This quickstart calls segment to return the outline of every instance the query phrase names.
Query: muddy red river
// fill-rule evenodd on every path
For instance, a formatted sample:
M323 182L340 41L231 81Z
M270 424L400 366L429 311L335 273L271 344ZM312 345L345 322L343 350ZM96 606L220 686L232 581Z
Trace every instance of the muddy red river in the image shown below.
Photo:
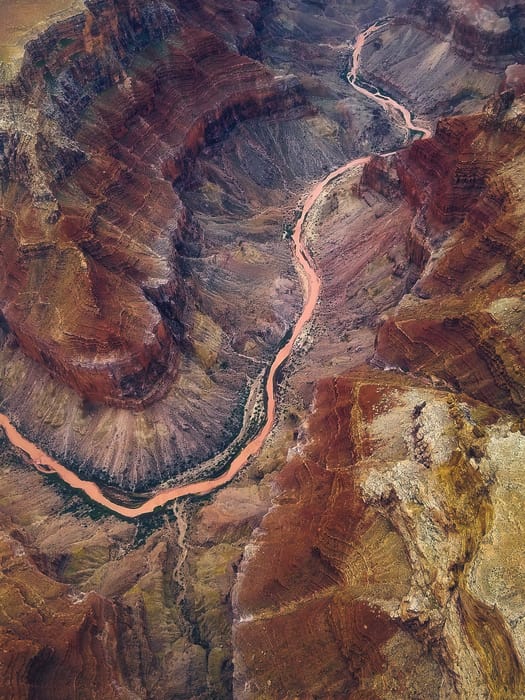
M82 479L75 473L45 453L36 445L21 435L6 415L0 413L0 424L12 444L26 453L36 468L44 474L56 474L72 488L81 490L93 501L114 512L129 518L133 518L149 513L173 500L183 496L206 494L232 480L250 458L259 451L272 429L276 411L275 378L277 372L292 352L295 341L313 316L321 288L321 281L317 274L305 243L303 233L304 223L308 213L326 186L345 172L363 165L370 159L368 155L353 160L332 172L323 180L315 184L305 200L300 217L295 226L293 236L294 253L304 284L304 306L290 337L277 354L269 369L266 381L267 408L265 421L257 435L242 448L232 461L228 469L216 477L161 490L137 507L127 507L114 502L103 494L99 486L91 481ZM347 76L348 81L353 88L379 104L390 113L395 120L401 117L406 128L421 133L424 138L432 133L425 127L414 125L410 112L392 98L384 95L374 88L369 89L357 84L357 80L361 51L369 36L382 28L385 22L378 22L360 34L356 41L352 56L352 67Z

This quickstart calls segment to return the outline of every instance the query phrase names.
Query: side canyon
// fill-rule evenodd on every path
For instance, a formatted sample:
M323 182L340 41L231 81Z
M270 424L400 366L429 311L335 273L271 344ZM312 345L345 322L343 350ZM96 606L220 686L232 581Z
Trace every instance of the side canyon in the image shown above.
M304 249L321 282L319 300L274 385L278 399L275 420L261 449L227 485L205 496L188 495L133 521L94 503L51 473L41 473L2 434L0 472L0 698L66 700L73 698L393 699L517 699L525 696L524 519L525 397L523 244L525 145L525 4L521 2L433 0L362 2L219 0L45 0L34 14L31 2L0 2L7 19L0 33L0 393L2 410L25 436L74 472L98 484L110 503L137 505L161 488L182 486L223 473L264 412L264 373L287 339L303 308L303 274L295 266L290 237L312 185L355 158L356 163L324 186L301 226ZM351 75L355 38L378 22L363 44L357 75ZM409 110L414 128L408 128L395 103Z

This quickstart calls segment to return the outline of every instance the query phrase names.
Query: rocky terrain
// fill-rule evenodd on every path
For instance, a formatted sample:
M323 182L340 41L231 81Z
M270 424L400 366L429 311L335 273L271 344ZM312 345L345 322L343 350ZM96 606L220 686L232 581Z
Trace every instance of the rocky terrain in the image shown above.
M1 397L20 427L62 459L91 475L127 488L143 488L183 472L221 450L239 430L245 397L297 314L302 297L283 229L306 183L347 160L370 129L372 109L368 104L354 121L349 121L348 90L333 66L345 56L323 58L323 71L331 77L318 96L322 78L294 74L281 55L271 69L261 62L262 44L271 45L270 37L259 38L257 30L269 8L251 2L249 11L203 4L88 3L86 10L59 21L27 44L20 70L4 82L2 116L2 312L7 330L0 363L6 368ZM400 139L384 117L376 122L375 141L380 144ZM270 30L282 37L283 27L269 23ZM211 12L221 18L207 29Z
M278 346L301 305L301 290L283 232L309 183L357 154L397 151L348 172L325 189L306 221L305 236L323 284L316 314L280 377L278 420L261 453L225 488L204 498L191 497L133 523L106 512L51 477L42 477L3 439L0 478L1 619L0 698L194 698L517 699L524 697L523 474L525 456L522 243L525 104L522 70L524 7L519 3L367 3L121 2L52 7L58 18L43 34L17 22L26 57L6 60L0 110L2 369L2 406L29 436L79 469L124 487L156 483L217 450L245 391ZM363 49L363 76L433 124L434 136L400 149L411 135L344 82L351 42L361 28L384 16L392 17Z
M18 30L4 39L20 46L30 37L23 57L5 61L2 118L2 312L6 327L0 361L5 370L1 399L24 432L83 473L125 488L148 488L169 477L189 478L201 463L218 454L240 430L246 398L298 312L302 295L283 233L306 184L359 152L399 146L408 135L379 109L350 92L341 77L349 55L351 38L371 17L368 10L335 9L313 26L311 7L300 3L291 11L252 2L249 11L203 4L88 3L85 10L67 5L49 8L50 28L40 33L41 23L22 23L25 5L10 10ZM402 96L431 117L447 103L457 109L471 109L496 88L513 43L504 42L492 48L492 63L456 52L457 38L447 43L419 7L416 21L399 41L398 30L408 19L395 4L384 4L383 15L398 13L365 56L371 77L386 63L379 82L400 93L396 71L415 76L414 65L424 65L438 90L417 89L406 81ZM479 34L480 56L487 47ZM211 13L220 18L208 29Z
M163 3L108 5L94 3L85 12L56 24L27 46L25 61L16 79L6 84L3 141L3 241L2 310L9 332L4 348L4 363L9 364L3 395L20 422L58 453L99 472L127 487L156 480L170 468L173 473L218 449L238 424L239 398L259 371L263 357L276 345L299 300L276 301L282 290L293 292L288 253L284 244L270 262L264 243L256 240L244 248L234 234L220 251L229 261L218 280L213 249L203 251L202 282L192 277L185 260L201 255L202 232L173 185L185 178L196 154L238 121L271 112L276 115L304 102L293 80L281 79L229 46L221 36L202 29L191 11L183 24L176 10ZM251 301L247 285L260 261L267 260L265 281L274 288L263 329L249 326L256 339L251 348L229 349L231 335L219 325L226 312L201 297L218 294L228 307L239 294ZM237 41L249 44L251 22L235 29ZM120 437L118 446L107 438L107 426ZM195 402L200 401L200 421L194 417ZM97 452L89 444L96 434ZM80 435L72 442L71 430Z
M523 517L519 511L524 443L520 404L523 381L519 328L522 311L519 264L522 197L519 184L523 150L522 129L525 101L505 91L479 114L439 120L434 139L417 142L389 159L372 160L357 183L350 178L327 193L312 227L312 246L330 279L324 291L339 309L345 293L354 315L318 315L325 333L338 332L353 355L334 343L331 372L327 366L329 339L314 344L289 382L299 393L301 376L314 376L316 362L327 377L315 384L313 412L298 432L298 442L274 480L272 506L247 548L233 589L235 697L518 698L524 694L521 563L523 556ZM348 264L339 267L329 257L329 243L318 236L327 225L335 236L344 221L345 245L356 252ZM358 363L363 355L382 371ZM359 225L367 221L367 235L358 237ZM348 370L334 377L333 365Z

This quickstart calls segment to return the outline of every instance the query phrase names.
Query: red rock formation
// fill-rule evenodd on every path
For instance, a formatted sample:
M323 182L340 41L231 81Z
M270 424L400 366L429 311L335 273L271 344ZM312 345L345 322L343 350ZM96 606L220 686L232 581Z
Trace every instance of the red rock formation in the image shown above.
M306 428L309 441L276 478L279 493L246 554L235 589L235 669L238 697L300 697L321 694L336 698L379 698L400 696L437 698L440 686L459 698L480 671L463 655L461 638L480 623L482 602L468 603L461 573L488 525L489 506L485 482L468 460L470 454L483 454L482 428L473 426L495 418L478 405L469 403L468 422L452 396L411 380L409 386L402 375L379 373L364 369L318 384L315 411ZM523 688L523 673L508 633L504 631L485 659L488 674L495 659L502 658L492 686ZM494 630L502 628L496 612L485 621ZM442 549L435 542L448 537L448 545Z
M71 689L77 687L89 687L91 692L104 699L130 697L130 689L126 691L125 665L121 661L118 651L120 643L118 639L126 626L125 613L94 592L75 601L69 595L70 588L47 577L35 566L16 537L8 538L3 536L0 556L4 571L8 571L1 584L3 607L0 635L2 647L0 692L4 697L21 698L37 697L45 699L70 697ZM128 662L137 663L134 651L130 646Z
M389 364L396 364L404 369L440 377L452 385L490 404L520 411L525 400L524 347L517 329L522 313L521 302L523 263L523 238L521 232L522 201L519 182L523 148L523 106L521 101L512 102L512 94L504 93L481 114L441 121L432 140L417 143L397 157L397 172L404 192L417 213L408 235L408 246L423 273L411 297L407 297L393 316L382 325L377 336L376 357Z
M176 368L183 328L186 292L177 267L177 250L187 244L199 247L186 211L172 185L184 176L201 146L213 142L240 120L289 107L298 99L286 81L277 80L258 63L229 49L220 37L199 28L180 28L177 12L162 3L119 2L89 4L86 14L61 23L30 44L21 76L3 91L21 111L28 102L41 101L44 110L29 115L34 136L23 139L16 124L9 124L3 139L3 170L10 183L2 197L2 313L22 349L89 400L137 408L157 398ZM244 19L242 45L248 40L246 26L254 27Z
M190 639L191 630L178 604L174 604L180 582L173 572L180 552L176 524L159 517L138 526L92 510L72 495L59 494L53 486L28 469L0 436L2 452L1 487L3 501L0 516L0 595L2 602L0 610L0 697L24 700L31 698L66 700L73 695L113 700L129 700L151 696L163 700L183 700L188 697L206 697L206 652Z
M489 64L495 61L501 64L513 56L523 56L522 27L522 8L520 2L501 3L490 0L471 0L464 2L457 0L430 2L426 0L415 0L410 6L409 22L424 22L424 26L433 32L441 34L452 40L458 52L479 64Z
M306 429L306 441L276 478L277 492L272 507L246 551L234 592L235 616L234 633L236 691L239 698L305 697L323 693L335 698L460 697L522 697L524 685L522 632L514 632L502 614L503 598L499 609L478 598L467 575L483 540L493 552L497 529L493 524L492 481L499 457L487 455L488 442L508 441L508 424L498 411L454 393L437 390L428 383L396 372L380 373L363 367L347 375L318 382L314 410ZM515 516L499 502L499 527L506 528ZM495 570L483 593L490 598L499 587Z
M348 399L351 389L346 379L321 384L317 398L318 408L308 429L312 439L305 455L298 456L287 465L277 479L281 492L277 505L263 520L262 533L250 557L244 562L236 591L235 605L238 617L234 640L238 655L235 664L239 693L247 680L249 691L243 696L256 697L257 693L267 692L269 697L303 696L324 693L336 698L362 696L366 679L378 672L384 662L382 647L396 632L397 626L382 612L352 592L357 578L363 586L362 542L371 529L384 526L365 514L350 464L356 460L360 451L355 432L350 432L352 407ZM381 587L383 575L373 562L365 562L372 570L368 585ZM403 589L403 579L401 574L396 585ZM400 567L406 566L401 557Z

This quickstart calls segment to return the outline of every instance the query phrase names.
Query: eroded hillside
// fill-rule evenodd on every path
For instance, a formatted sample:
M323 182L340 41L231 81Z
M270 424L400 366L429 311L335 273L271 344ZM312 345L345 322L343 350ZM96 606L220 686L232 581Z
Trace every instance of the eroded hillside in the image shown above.
M4 408L32 438L78 467L124 486L160 481L196 455L201 459L218 447L242 391L272 354L301 306L301 292L283 231L308 184L351 157L374 151L397 151L348 172L325 189L308 218L304 234L323 285L315 317L279 379L279 418L261 453L227 487L205 498L187 498L134 524L98 508L51 477L41 475L4 441L0 474L2 546L1 695L19 698L92 698L523 698L523 483L522 230L525 103L521 94L522 4L473 5L468 13L455 3L390 3L372 8L351 3L176 3L93 2L28 45L20 73L5 84L2 119L2 396ZM434 124L434 137L400 149L411 135L344 81L352 40L361 29L383 16L393 16L363 49L363 76ZM436 91L427 90L429 66L436 68Z

